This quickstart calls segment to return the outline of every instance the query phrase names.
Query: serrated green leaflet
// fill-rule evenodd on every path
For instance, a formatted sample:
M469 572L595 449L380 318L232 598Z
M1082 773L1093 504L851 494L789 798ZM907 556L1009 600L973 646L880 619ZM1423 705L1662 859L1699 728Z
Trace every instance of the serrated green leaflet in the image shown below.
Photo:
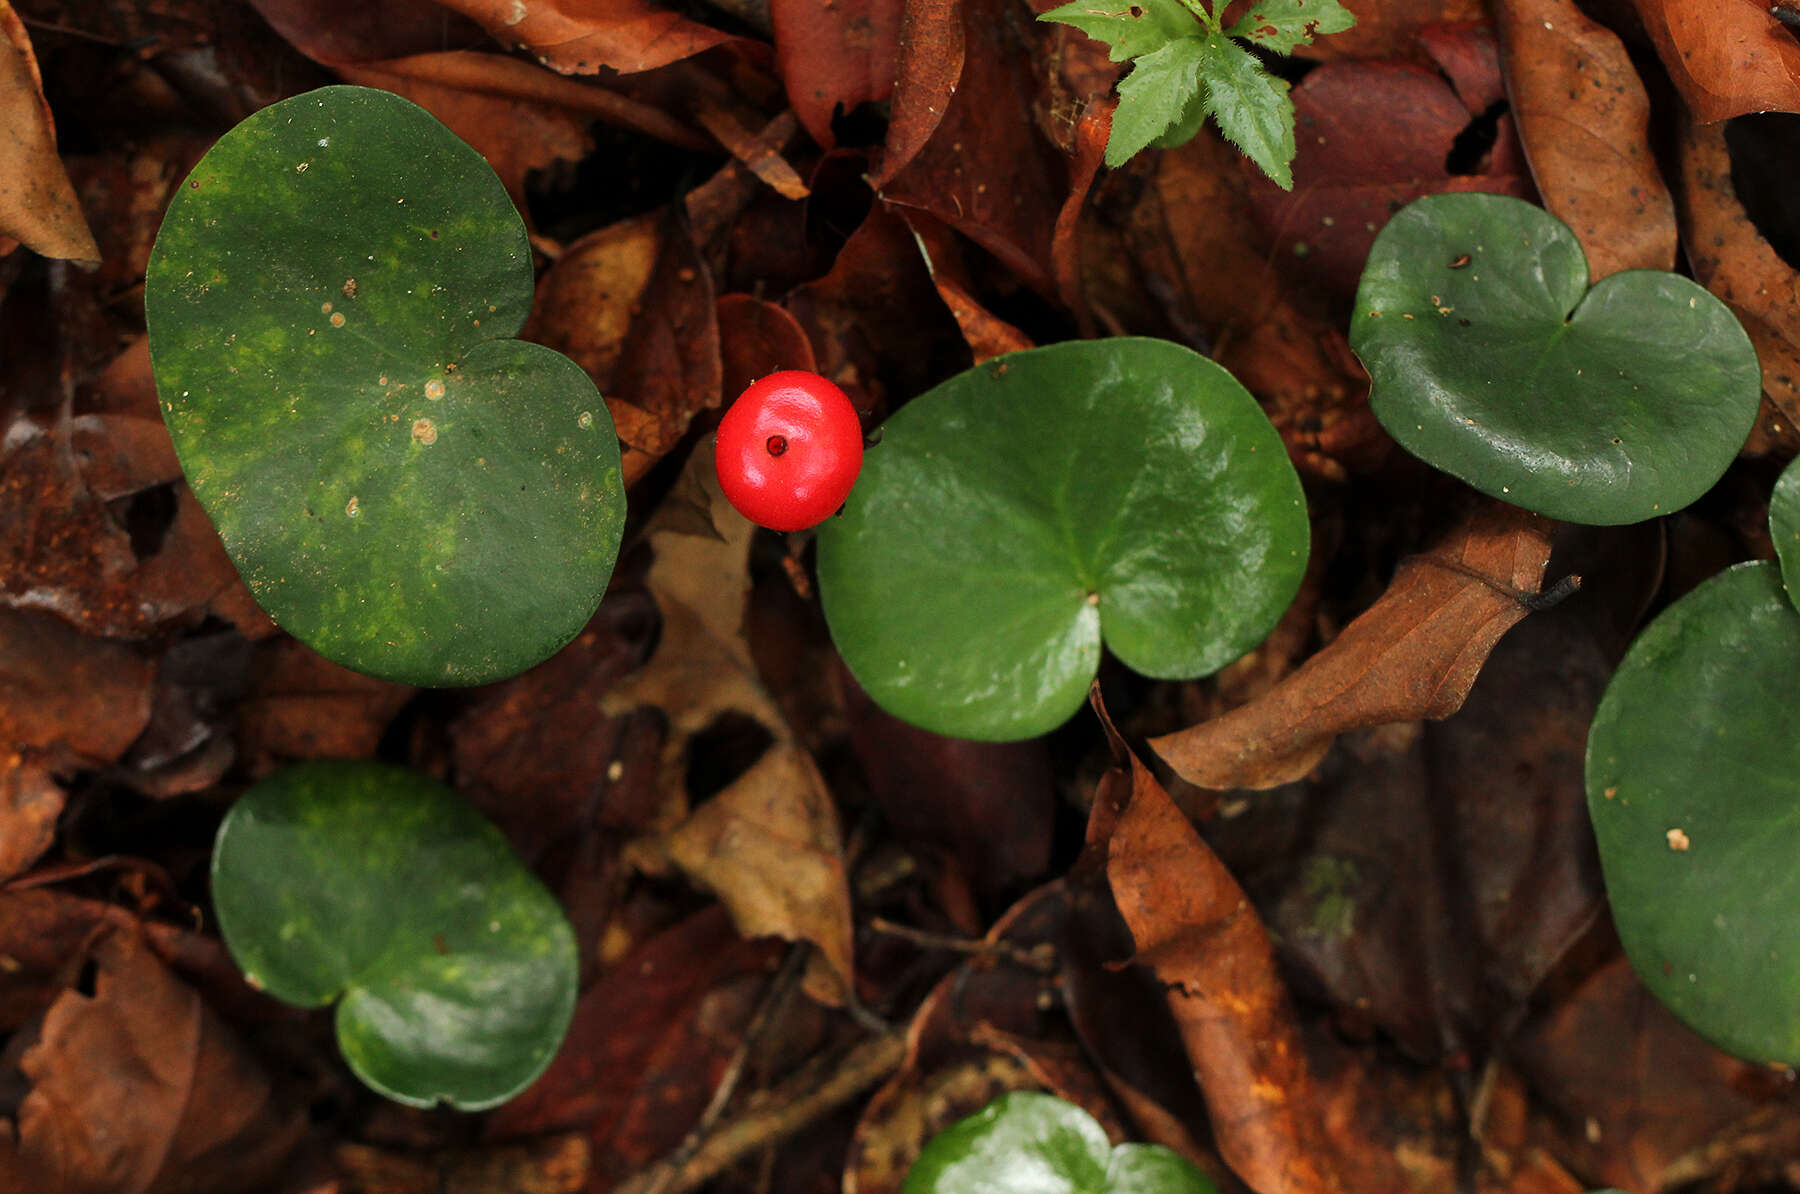
M934 1137L925 1147L903 1183L902 1194L1217 1194L1214 1186L1195 1166L1174 1152L1161 1146L1129 1144L1113 1148L1101 1126L1083 1109L1051 1095L1015 1091Z
M1714 577L1667 609L1634 643L1608 687L1589 732L1586 785L1609 901L1628 955L1646 986L1690 1026L1733 1054L1765 1062L1800 1063L1800 907L1800 797L1800 738L1793 733L1794 711L1800 708L1800 614L1786 597L1774 564L1754 561Z
M1291 164L1296 152L1294 110L1287 82L1270 76L1255 57L1223 35L1213 34L1205 38L1205 51L1200 60L1199 79L1221 132L1282 189L1292 190Z
M1178 0L1145 0L1120 7L1094 0L1073 0L1068 3L1040 15L1038 19L1071 25L1092 38L1108 43L1111 61L1121 62L1161 49L1175 39L1200 33L1199 20Z
M1201 105L1200 115L1192 121L1192 132L1197 131L1208 109L1198 79L1204 56L1204 44L1199 38L1183 38L1139 59L1128 76L1119 83L1120 104L1115 113L1105 152L1105 163L1116 168L1145 147L1167 135L1173 127L1188 127L1183 120L1184 110L1197 100Z
M1790 462L1776 483L1771 498L1769 517L1770 530L1785 587L1791 599L1800 607L1800 462Z
M1370 404L1381 423L1409 451L1494 497L1555 518L1591 524L1620 524L1675 512L1703 494L1731 463L1752 427L1760 399L1760 369L1749 339L1725 305L1690 280L1662 271L1626 271L1589 288L1586 258L1569 228L1532 204L1498 195L1445 194L1417 200L1394 217L1376 239L1359 288L1349 340L1374 379Z
M1125 664L1148 675L1175 679L1209 674L1250 650L1274 625L1295 594L1306 562L1309 531L1300 485L1279 437L1250 395L1220 366L1176 344L1129 338L1060 344L994 358L911 401L887 422L842 515L820 529L818 563L822 601L834 640L852 672L878 703L899 717L945 735L994 740L1028 737L1056 727L1080 706L1097 668L1102 640Z
M173 199L149 261L145 305L158 392L187 478L257 600L289 631L338 663L392 679L426 685L481 683L519 672L573 638L597 606L615 559L625 514L620 458L611 420L589 377L559 353L514 339L530 308L534 276L524 227L498 179L482 158L416 105L386 92L332 86L263 109L236 127L204 157Z
M383 1095L417 1107L443 1101L470 1110L496 1105L521 1090L548 1065L567 1029L574 1008L578 962L573 933L554 898L518 860L499 831L442 784L404 769L371 763L321 762L294 765L255 785L232 807L217 833L212 864L212 896L227 948L251 984L286 1002L307 1008L338 1000L335 1018L340 1048L356 1074Z
M1251 41L1274 53L1287 54L1302 45L1310 44L1315 36L1346 31L1355 25L1355 17L1336 0L1259 0L1227 31L1228 36Z

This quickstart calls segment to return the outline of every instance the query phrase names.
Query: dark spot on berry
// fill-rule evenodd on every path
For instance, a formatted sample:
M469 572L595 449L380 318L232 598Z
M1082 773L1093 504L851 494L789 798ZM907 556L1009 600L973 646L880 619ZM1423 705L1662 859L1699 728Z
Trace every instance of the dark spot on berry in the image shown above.
M784 454L788 446L786 438L778 434L769 436L766 442L766 449L770 455L779 457Z

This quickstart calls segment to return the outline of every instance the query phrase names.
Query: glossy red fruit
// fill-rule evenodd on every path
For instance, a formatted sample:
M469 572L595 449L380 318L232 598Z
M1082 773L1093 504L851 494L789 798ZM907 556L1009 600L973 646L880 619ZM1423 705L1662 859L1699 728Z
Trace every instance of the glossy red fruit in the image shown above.
M859 474L863 455L862 429L857 412L841 390L823 377L807 371L791 370L768 375L749 386L726 413L718 428L715 455L716 472L727 499L751 521L774 530L791 531L813 527L832 515L846 500Z

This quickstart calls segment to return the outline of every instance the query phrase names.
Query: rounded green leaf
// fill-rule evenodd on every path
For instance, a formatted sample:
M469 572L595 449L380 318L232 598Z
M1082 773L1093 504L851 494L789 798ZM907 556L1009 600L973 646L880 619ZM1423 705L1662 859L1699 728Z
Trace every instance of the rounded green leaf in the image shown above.
M500 831L442 784L402 768L364 762L316 762L292 766L255 785L232 807L217 833L212 864L212 896L225 943L250 983L291 1004L309 1008L338 1000L335 1016L339 1044L351 1068L374 1090L419 1107L442 1101L470 1110L492 1106L518 1093L547 1066L567 1030L575 1002L578 961L573 932L554 898L518 860Z
M1162 679L1209 674L1247 652L1267 634L1295 595L1306 563L1309 529L1301 487L1279 437L1248 392L1215 363L1173 343L1130 338L1054 345L987 360L907 404L888 421L841 516L821 527L818 560L821 594L832 637L857 681L890 713L940 734L994 740L1028 737L1054 728L1078 708L1097 669L1102 641L1129 667Z
M337 85L280 102L247 118L206 154L172 200L147 268L146 308L157 387L185 474L252 592L280 625L328 657L364 672L419 685L475 684L514 674L555 652L585 625L607 584L623 528L624 498L618 446L609 413L586 373L559 353L514 339L532 304L533 275L525 228L498 179L479 155L415 104L383 91Z
M1211 1182L1188 1161L1162 1146L1127 1144L1113 1150L1102 1127L1082 1108L1047 1094L1017 1091L1004 1096L934 1137L922 1151L903 1184L902 1194L1217 1194Z
M1728 308L1691 280L1658 270L1614 273L1589 290L1586 258L1568 226L1531 204L1496 194L1443 194L1417 200L1398 213L1377 237L1359 287L1349 340L1373 377L1371 404L1382 425L1410 452L1492 496L1555 518L1591 524L1628 523L1676 511L1701 496L1722 474L1750 433L1760 400L1760 370L1752 344Z
M1800 868L1800 738L1793 733L1794 711L1800 708L1800 614L1788 600L1774 564L1754 561L1715 576L1666 610L1632 645L1599 706L1589 734L1586 785L1610 903L1627 953L1646 986L1687 1023L1723 1048L1745 1058L1794 1064L1800 1057Z
M1800 602L1800 459L1786 466L1772 493L1769 514L1770 531L1785 586L1791 599Z

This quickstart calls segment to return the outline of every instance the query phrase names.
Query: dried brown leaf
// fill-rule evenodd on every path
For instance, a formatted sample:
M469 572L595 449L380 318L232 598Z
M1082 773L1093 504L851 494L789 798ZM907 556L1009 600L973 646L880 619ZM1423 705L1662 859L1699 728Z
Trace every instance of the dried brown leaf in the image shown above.
M1765 4L1708 0L1634 0L1637 11L1695 122L1710 123L1753 112L1768 111L1800 112L1800 44Z
M70 259L93 266L100 262L100 252L57 151L53 116L43 94L41 78L26 27L6 0L0 0L0 257L18 243L46 257Z
M973 293L961 246L953 232L935 218L921 211L903 209L902 214L915 235L936 289L960 327L976 364L995 356L1032 347L1032 341L1020 330L983 307Z
M1528 512L1484 499L1437 549L1403 562L1388 590L1330 644L1262 697L1221 717L1151 741L1151 746L1186 780L1210 788L1267 788L1301 777L1318 762L1338 734L1354 728L1448 716L1460 707L1494 643L1530 611L1522 596L1539 590L1554 524Z
M1583 13L1573 0L1497 0L1496 17L1504 48L1512 114L1545 207L1575 231L1586 253L1593 281L1624 269L1671 269L1675 261L1677 233L1673 203L1648 141L1650 108L1648 96L1619 37Z
M1167 988L1167 1001L1206 1099L1217 1144L1228 1165L1259 1194L1324 1194L1345 1189L1323 1120L1323 1103L1314 1081L1269 939L1242 889L1135 756L1128 785L1114 782L1096 798L1096 819L1116 818L1105 846L1106 872L1117 906L1135 941L1137 962L1149 967ZM1124 808L1104 808L1101 801L1123 799Z
M645 0L441 0L445 7L469 17L506 45L524 49L545 65L564 74L591 75L606 67L621 73L648 71L738 39Z
M894 93L904 0L770 0L769 13L773 27L777 67L792 109L815 142L829 150L837 145L831 122L836 113L850 114L862 103L882 104Z
M47 1012L38 1039L24 1054L20 1067L34 1086L20 1105L16 1130L0 1121L0 1173L29 1175L30 1184L10 1187L52 1194L231 1194L261 1189L304 1132L304 1117L285 1104L260 1066L191 988L174 976L136 934L122 929L100 937L91 952L98 969L94 996L67 990Z
M966 44L961 6L953 0L905 0L898 41L896 75L892 93L890 121L882 151L869 174L870 184L878 189L901 173L937 131L958 88L965 64Z

